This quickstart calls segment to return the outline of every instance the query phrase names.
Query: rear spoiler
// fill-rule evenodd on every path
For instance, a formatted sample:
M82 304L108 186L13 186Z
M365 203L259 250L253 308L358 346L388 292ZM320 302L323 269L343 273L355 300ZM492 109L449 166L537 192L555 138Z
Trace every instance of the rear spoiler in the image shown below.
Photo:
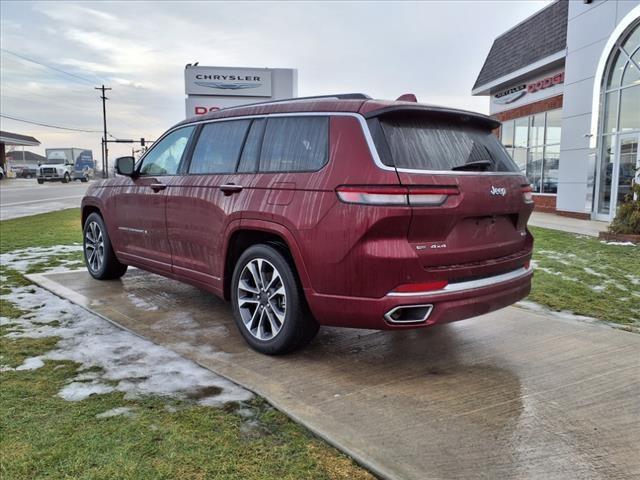
M396 113L423 113L430 116L444 118L458 122L465 123L470 122L493 130L501 126L501 122L489 116L470 111L418 104L419 105L396 105L379 109L373 110L364 114L364 117L368 119Z

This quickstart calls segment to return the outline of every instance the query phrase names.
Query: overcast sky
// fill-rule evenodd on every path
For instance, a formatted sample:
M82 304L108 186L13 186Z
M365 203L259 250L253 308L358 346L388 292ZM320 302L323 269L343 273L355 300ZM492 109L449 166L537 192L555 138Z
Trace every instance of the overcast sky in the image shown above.
M103 83L112 88L107 106L108 131L118 138L154 138L185 116L184 64L200 61L200 65L297 68L300 96L345 92L364 92L376 98L394 98L406 92L416 93L418 101L488 112L488 97L471 97L470 90L495 37L544 6L549 1L434 1L403 3L365 2L262 2L114 2L4 2L0 3L1 77L1 114L47 123L90 130L102 129L101 105L94 87ZM43 145L34 152L43 153L44 148L73 146L93 149L95 158L100 156L100 133L80 133L40 127L1 118L0 129L37 137ZM130 146L111 146L110 158L130 152ZM54 69L20 58L16 54L48 65ZM56 68L76 76L62 74Z

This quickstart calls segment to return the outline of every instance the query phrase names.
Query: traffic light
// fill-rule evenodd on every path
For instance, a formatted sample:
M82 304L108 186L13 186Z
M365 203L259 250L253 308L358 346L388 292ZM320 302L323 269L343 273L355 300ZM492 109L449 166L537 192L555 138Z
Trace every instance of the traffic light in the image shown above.
M145 145L145 140L146 139L142 138L140 140L140 144L143 148Z

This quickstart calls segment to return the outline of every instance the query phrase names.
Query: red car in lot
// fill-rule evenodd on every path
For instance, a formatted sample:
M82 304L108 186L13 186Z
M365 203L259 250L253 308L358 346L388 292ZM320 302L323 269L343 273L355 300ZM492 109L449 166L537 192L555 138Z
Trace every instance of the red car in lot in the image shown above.
M91 185L82 203L85 257L89 273L96 279L120 278L130 265L195 285L231 301L238 328L251 347L266 354L286 353L311 341L321 325L382 329L407 329L464 319L508 306L529 294L532 274L530 263L533 239L526 226L533 207L529 184L492 132L500 124L490 117L470 112L403 101L379 101L357 93L233 107L181 122L165 133L137 163L131 156L117 159L118 177Z

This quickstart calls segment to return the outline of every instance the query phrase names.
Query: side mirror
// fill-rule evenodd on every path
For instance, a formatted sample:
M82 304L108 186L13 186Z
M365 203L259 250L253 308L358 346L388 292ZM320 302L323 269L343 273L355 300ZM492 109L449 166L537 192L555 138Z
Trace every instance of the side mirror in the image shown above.
M120 157L116 159L116 170L118 174L131 177L134 176L135 170L135 161L134 157L130 156L126 156L124 157Z

